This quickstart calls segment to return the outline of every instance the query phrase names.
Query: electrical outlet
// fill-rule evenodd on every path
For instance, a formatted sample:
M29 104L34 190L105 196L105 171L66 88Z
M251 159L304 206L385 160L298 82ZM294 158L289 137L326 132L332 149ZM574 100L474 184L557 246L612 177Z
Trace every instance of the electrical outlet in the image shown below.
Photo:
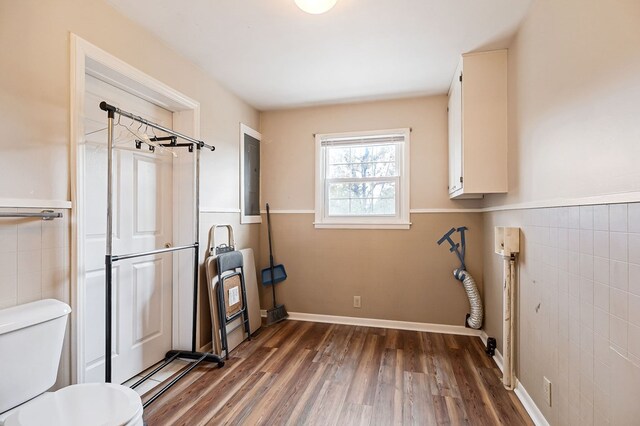
M361 308L361 296L354 296L353 299L353 307L356 308Z
M548 406L551 406L551 385L552 387L550 380L545 377L543 377L543 392L545 400Z

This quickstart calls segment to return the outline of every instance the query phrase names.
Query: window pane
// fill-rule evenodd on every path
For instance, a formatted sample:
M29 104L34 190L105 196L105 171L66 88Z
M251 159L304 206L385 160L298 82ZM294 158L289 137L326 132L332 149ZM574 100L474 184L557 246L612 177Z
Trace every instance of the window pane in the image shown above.
M375 164L375 171L372 175L372 177L393 177L398 176L396 164L395 162L380 162Z
M331 184L329 187L329 199L350 199L351 184L347 183L341 183L339 184Z
M343 164L351 162L351 148L347 147L331 147L328 149L329 153L329 164Z
M395 215L395 199L383 198L373 199L373 213L381 215Z
M354 176L352 172L352 166L349 164L341 164L337 165L330 165L327 174L327 178L337 178L356 177L360 176Z
M335 216L345 216L349 215L349 205L350 199L339 199L335 200L329 200L329 214Z
M326 173L327 178L355 178L378 177L393 177L398 176L396 157L397 148L395 144L388 144L384 145L366 145L351 147L327 147L329 163Z
M373 147L369 146L360 146L351 148L351 161L354 163L368 162L372 161L373 157Z
M371 199L352 199L350 206L350 215L366 215L371 214Z
M382 145L374 147L374 157L379 161L388 161L395 162L396 156L396 145Z
M328 216L355 216L378 215L395 215L396 211L396 182L347 182L345 183L329 183L328 188L329 207L328 212Z

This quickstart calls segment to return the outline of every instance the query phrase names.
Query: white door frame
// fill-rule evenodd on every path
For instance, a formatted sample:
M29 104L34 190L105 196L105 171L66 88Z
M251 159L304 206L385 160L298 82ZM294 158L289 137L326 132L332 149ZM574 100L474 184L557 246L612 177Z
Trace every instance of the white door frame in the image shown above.
M84 126L85 76L89 74L137 96L173 112L173 129L198 139L200 128L200 104L76 35L70 33L70 152L72 213L71 260L71 302L73 311L71 325L71 358L72 383L84 383L84 326L84 287L84 243L81 237L84 233L84 221L85 209L83 197L84 183L84 158L80 149L84 138ZM173 255L172 342L173 349L191 349L193 284L193 260L191 252L178 252ZM173 160L173 245L192 243L195 237L195 225L193 207L195 169L193 160L187 155Z

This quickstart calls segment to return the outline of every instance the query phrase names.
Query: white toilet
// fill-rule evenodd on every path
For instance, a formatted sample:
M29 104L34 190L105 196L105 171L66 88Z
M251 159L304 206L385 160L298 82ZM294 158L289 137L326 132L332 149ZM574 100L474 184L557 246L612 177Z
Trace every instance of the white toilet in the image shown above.
M53 299L48 299L0 310L0 426L28 426L34 425L67 426L112 425L143 426L143 409L140 396L130 388L121 385L98 383L72 385L54 392L45 392L55 384L68 315L72 311L67 304Z

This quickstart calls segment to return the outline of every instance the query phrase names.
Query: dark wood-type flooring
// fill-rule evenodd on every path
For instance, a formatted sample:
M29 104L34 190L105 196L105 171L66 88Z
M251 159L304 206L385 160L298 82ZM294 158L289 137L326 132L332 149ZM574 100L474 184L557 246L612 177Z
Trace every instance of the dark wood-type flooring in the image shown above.
M294 321L285 321L270 327L263 327L252 341L243 343L235 351L221 370L211 363L199 366L145 410L144 417L148 425L252 425L256 424L275 425L434 425L438 424L461 425L532 425L531 421L515 395L502 387L500 370L485 353L481 340L474 337Z

